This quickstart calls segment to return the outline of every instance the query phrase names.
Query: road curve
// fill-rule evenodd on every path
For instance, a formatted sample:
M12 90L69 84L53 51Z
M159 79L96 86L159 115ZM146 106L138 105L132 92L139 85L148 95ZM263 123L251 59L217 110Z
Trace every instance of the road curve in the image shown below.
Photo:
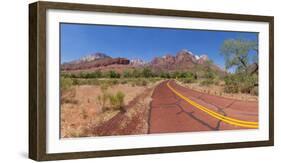
M258 102L250 102L231 99L207 94L195 91L179 85L173 80L168 80L159 84L155 89L152 98L149 122L149 133L160 133L183 132L201 131L220 130L227 130L251 128L258 128Z

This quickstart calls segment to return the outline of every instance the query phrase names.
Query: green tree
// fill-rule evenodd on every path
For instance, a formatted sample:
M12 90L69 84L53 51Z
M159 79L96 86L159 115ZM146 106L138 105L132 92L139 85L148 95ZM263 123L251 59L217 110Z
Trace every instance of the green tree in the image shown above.
M169 72L165 72L161 71L160 73L160 77L163 78L170 78L170 73Z
M153 75L153 74L150 68L144 68L142 71L142 76L148 78L148 77L152 77Z
M120 74L112 70L111 69L108 73L108 77L113 78L120 78Z
M216 75L214 71L209 67L208 67L205 72L204 74L204 78L209 79L215 79Z
M224 57L225 61L225 65L226 69L233 68L233 67L236 68L236 71L239 72L247 71L247 67L248 67L250 63L249 59L250 57L249 56L251 51L255 51L256 56L257 54L257 43L254 41L239 39L227 39L229 40L225 40L222 45L220 51L221 53Z
M179 78L180 74L180 72L176 71L172 73L171 76L173 78Z
M97 70L93 73L95 73L95 77L97 78L101 78L102 76L102 72L99 70Z
M132 75L131 71L127 70L125 70L122 75L125 79L126 78L132 77Z
M134 69L132 73L132 77L138 78L141 77L142 73L141 74L140 70L136 69Z

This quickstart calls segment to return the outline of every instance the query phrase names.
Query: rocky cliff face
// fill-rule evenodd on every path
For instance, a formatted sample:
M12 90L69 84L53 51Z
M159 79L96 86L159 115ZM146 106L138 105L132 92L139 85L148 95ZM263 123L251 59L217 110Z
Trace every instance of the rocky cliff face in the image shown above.
M130 61L130 65L135 66L143 66L147 63L141 59L137 58L138 59L131 59Z
M209 59L207 55L203 55L199 56L199 58L197 60L198 65L199 64L203 64L207 62L208 60L209 62Z
M197 56L193 54L189 51L185 50L182 50L179 52L174 56L169 54L162 57L157 57L152 60L150 66L151 64L151 67L161 70L184 70L193 68L198 64L202 65L206 63L209 60L207 55Z

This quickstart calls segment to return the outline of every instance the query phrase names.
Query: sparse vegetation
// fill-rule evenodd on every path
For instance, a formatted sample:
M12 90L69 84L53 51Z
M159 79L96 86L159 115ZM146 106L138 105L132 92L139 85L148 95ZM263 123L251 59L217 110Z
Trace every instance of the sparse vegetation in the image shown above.
M135 84L138 86L146 86L148 83L148 81L144 79L140 79L142 80L136 80Z
M102 93L101 95L97 96L97 99L100 105L101 105L101 108L104 112L107 108L107 104L106 106L107 103L108 97L109 96L107 92L108 86L107 84L102 84L100 88Z
M124 100L125 94L123 92L119 91L114 95L115 94L109 94L109 98L110 104L112 109L116 109L124 112L125 111L124 108Z
M61 88L62 90L66 90L70 89L73 84L73 80L71 78L61 77L61 81L60 85L61 83Z
M105 111L109 109L116 109L121 111L125 111L124 108L124 102L125 94L123 92L119 91L115 94L110 93L107 91L108 87L108 85L106 84L102 84L100 88L102 93L101 95L97 96L97 99L100 105L102 110Z
M118 73L112 70L111 70L106 74L104 74L108 77L111 78L120 78L121 75Z
M201 85L208 86L212 84L214 84L214 80L212 79L205 79L201 81L200 84Z
M154 75L151 69L147 68L144 68L142 71L142 76L146 78L153 77Z
M257 86L258 81L258 77L257 75L239 74L233 74L226 76L224 80L225 82L225 92L230 93L238 93L238 92L250 94L254 95L258 95Z

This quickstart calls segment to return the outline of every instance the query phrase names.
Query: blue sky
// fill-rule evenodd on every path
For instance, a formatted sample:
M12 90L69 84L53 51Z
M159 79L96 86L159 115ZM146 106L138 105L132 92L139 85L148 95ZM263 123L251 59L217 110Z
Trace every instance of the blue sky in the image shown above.
M129 59L138 58L148 61L157 56L162 56L166 54L170 54L175 55L179 50L186 49L197 55L205 54L217 64L222 67L224 67L224 58L220 54L219 50L224 40L229 39L241 38L251 40L258 40L258 33L238 32L215 31L199 30L179 29L136 27L112 26L77 24L69 24L61 23L61 61L62 63L74 60L86 55L101 52L113 57L124 57Z

